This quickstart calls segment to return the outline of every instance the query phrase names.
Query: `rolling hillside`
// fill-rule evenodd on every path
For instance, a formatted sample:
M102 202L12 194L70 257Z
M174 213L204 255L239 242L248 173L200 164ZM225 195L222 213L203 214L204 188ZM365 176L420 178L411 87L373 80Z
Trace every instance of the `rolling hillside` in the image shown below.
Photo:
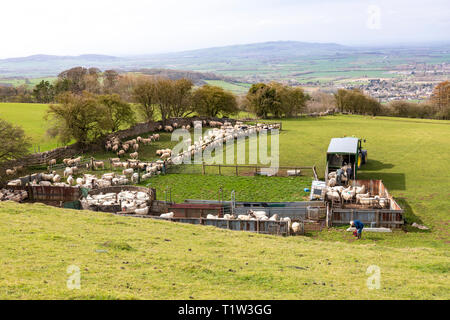
M448 61L449 55L449 45L386 47L352 47L331 43L312 43L292 41L278 41L272 42L236 45L170 53L120 57L92 54L76 56L65 56L35 55L28 57L0 59L0 78L15 77L41 77L54 76L62 71L76 66L97 67L103 70L112 68L121 71L134 71L144 68L155 68L189 70L201 72L211 72L226 76L239 77L246 77L249 71L258 74L270 73L273 79L282 79L287 74L292 75L293 72L312 72L339 70L343 68L378 70L382 67L391 67L409 63L422 62L436 63Z
M449 266L447 247L390 247L387 241L381 242L376 234L368 234L363 241L354 241L350 232L340 232L343 242L324 241L303 237L288 237L268 236L190 225L144 219L121 217L103 213L70 211L39 205L19 205L12 203L0 203L0 262L2 272L0 278L0 299L9 299L234 299L446 299L450 298L447 275ZM367 286L367 267L377 265L381 271L380 289L370 290ZM80 269L80 289L69 290L67 286L69 265Z

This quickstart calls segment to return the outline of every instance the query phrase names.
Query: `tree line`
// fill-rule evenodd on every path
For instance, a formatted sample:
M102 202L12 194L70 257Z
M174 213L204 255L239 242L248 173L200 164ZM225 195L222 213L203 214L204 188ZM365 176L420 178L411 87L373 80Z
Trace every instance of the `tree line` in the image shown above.
M301 87L290 87L277 82L252 84L246 95L239 98L220 87L209 85L195 87L190 79L175 79L136 74L120 74L112 69L102 72L96 68L75 67L60 73L55 81L42 81L31 90L25 86L13 87L0 87L0 99L15 97L17 102L37 102L50 104L46 117L50 124L49 135L56 137L65 144L73 140L86 145L109 133L130 127L137 122L137 118L142 121L162 120L164 123L168 118L196 115L212 117L233 115L242 110L254 113L260 118L277 117L295 117L311 110L329 109L356 114L423 118L450 119L450 81L444 81L436 86L430 99L421 103L414 103L406 101L393 101L387 104L382 104L359 90L340 89L334 95L321 92L307 95ZM11 139L11 147L22 146L17 154L22 155L26 144L22 143L26 138L23 133L19 133L19 129L4 121L0 123L6 133L4 140L13 132L18 137L23 137L16 144ZM11 157L10 152L2 157ZM1 144L7 146L6 141Z
M111 70L101 73L96 68L95 70L78 67L62 72L54 83L42 82L34 88L34 96L40 98L42 102L51 102L46 117L51 126L48 132L50 136L58 137L61 142L67 143L73 140L85 145L95 141L100 137L109 133L132 126L137 120L146 121L161 120L165 122L168 118L179 117L186 117L194 114L211 117L232 115L238 111L238 105L236 97L231 93L219 87L206 85L195 89L192 80L184 79L173 80L165 78L134 74L120 74Z
M229 116L237 113L240 108L254 112L259 116L264 117L271 115L277 117L297 115L303 111L308 97L301 88L292 88L275 82L268 84L254 84L240 104L234 94L219 87L206 84L196 88L191 80L185 78L174 80L166 78L135 74L121 74L109 69L102 74L99 69L78 67L61 72L54 84L44 80L34 88L33 94L40 102L51 103L46 118L52 124L48 132L50 136L58 137L61 142L66 143L74 140L82 144L88 144L109 133L132 126L137 121L136 116L142 121L162 120L164 122L170 118L195 115L212 117Z

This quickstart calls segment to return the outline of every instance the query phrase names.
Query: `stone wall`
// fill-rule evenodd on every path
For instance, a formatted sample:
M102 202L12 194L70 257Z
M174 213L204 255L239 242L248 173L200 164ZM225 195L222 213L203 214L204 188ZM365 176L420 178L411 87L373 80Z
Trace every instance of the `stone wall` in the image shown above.
M0 164L0 177L5 175L6 169L11 169L15 166L22 166L26 167L35 166L42 166L47 165L49 160L54 159L61 161L62 159L75 157L87 150L93 151L98 150L102 150L106 141L107 140L112 137L118 137L122 140L127 138L136 136L150 132L158 132L157 127L164 124L160 121L154 122L139 123L128 129L115 132L96 142L86 148L82 149L78 143L72 145L58 148L48 151L29 155L21 159L12 161L5 162ZM234 124L236 120L232 119L225 119L201 117L196 117L192 118L173 118L166 121L165 125L172 125L176 122L179 126L191 124L195 121L201 120L214 121L228 121Z

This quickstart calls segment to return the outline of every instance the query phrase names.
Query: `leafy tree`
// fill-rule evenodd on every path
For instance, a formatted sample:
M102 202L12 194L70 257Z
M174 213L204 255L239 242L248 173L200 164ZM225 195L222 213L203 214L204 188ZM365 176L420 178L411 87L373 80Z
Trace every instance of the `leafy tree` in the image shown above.
M351 90L339 89L335 96L336 105L338 109L342 112L346 111L349 112L361 114L367 114L376 115L380 113L382 109L380 103L375 99L369 96L365 95L362 91L355 89Z
M71 82L70 80L66 78L62 79L63 78L58 78L54 83L54 93L55 97L62 93L67 92L69 91L71 86Z
M70 69L62 72L58 75L58 78L62 80L68 80L67 82L69 86L69 91L76 94L81 94L85 89L86 91L86 85L85 78L88 73L89 73L88 69L87 69L83 67L75 67Z
M67 92L58 96L57 100L58 104L51 104L44 119L52 121L52 125L48 132L49 135L54 137L57 136L61 142L68 143L73 139L83 145L96 140L111 126L106 116L108 112L105 106L99 103L94 95L85 91L80 95Z
M236 113L238 109L236 98L231 92L228 92L219 87L209 85L205 85L200 88L194 91L192 99L193 103L194 110L200 115L205 116L216 117L219 113L223 115L228 115Z
M133 91L132 89L134 101L138 103L138 111L145 120L146 121L152 121L154 117L155 109L155 105L157 102L156 88L156 84L154 80L150 79L144 79L134 86Z
M27 136L26 138L24 131L21 127L12 125L12 124L4 120L0 119L0 162L21 158L29 153L29 149L31 145Z
M277 117L281 117L283 115L287 117L295 116L305 110L306 102L309 98L309 96L305 94L302 88L296 87L292 87L275 82L271 82L268 86L276 90L276 96L275 101L278 103L274 103L270 112Z
M37 84L33 90L33 95L35 99L38 103L49 103L53 101L54 99L54 95L55 91L53 85L48 81L43 80L38 84Z
M104 95L98 96L97 100L99 104L105 107L106 112L106 116L110 131L114 132L118 130L124 126L130 126L135 123L135 116L130 104L122 100L120 96L116 94L112 94L110 95Z
M248 107L259 117L266 118L271 113L275 115L279 114L281 109L280 110L281 103L280 98L281 97L277 96L276 88L263 83L258 83L251 86L246 96L247 100Z

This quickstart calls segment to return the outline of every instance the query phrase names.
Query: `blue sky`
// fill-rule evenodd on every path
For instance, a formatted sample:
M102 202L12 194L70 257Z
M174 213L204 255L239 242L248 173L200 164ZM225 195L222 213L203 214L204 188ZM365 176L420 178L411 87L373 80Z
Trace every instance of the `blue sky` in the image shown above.
M2 2L0 24L2 34L0 58L40 54L74 55L88 53L119 55L133 55L186 50L236 44L283 40L291 40L313 42L331 42L349 45L385 45L432 42L450 42L450 6L448 0L397 0L384 0L302 1L282 0L278 1L258 0L193 0L183 1L167 0L161 1L145 0L86 0L68 1L46 0L32 1L16 0Z

